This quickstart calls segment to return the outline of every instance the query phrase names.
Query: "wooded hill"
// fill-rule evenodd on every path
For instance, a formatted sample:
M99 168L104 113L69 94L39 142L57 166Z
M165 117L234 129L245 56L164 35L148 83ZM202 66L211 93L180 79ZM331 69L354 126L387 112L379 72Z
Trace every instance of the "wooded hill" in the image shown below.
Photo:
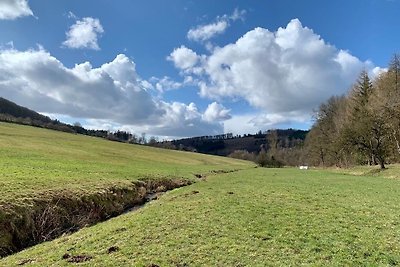
M36 112L25 107L20 106L15 103L8 100L4 98L0 97L0 117L1 121L10 121L15 122L19 121L28 123L28 122L32 123L34 122L38 124L54 123L55 122L48 117L40 114ZM21 120L25 118L27 120Z
M308 132L309 131L291 129L270 130L263 133L261 132L254 134L237 135L227 134L211 136L205 136L188 138L170 141L160 142L158 146L202 153L224 156L228 156L237 151L246 151L250 153L258 154L262 150L270 151L272 144L268 140L273 133L277 135L276 148L281 149L290 149L298 146L302 146Z
M37 112L17 104L4 98L0 97L0 121L32 126L60 131L64 132L81 134L105 138L116 141L127 142L132 140L132 134L123 131L111 132L104 130L90 130L83 128L79 123L72 125L64 123L57 120L54 120Z

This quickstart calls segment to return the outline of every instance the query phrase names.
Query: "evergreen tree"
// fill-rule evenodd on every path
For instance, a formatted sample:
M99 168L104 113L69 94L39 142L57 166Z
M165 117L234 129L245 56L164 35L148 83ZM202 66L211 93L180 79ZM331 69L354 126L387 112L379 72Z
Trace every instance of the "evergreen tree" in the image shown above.
M373 93L374 89L371 81L366 71L363 71L360 75L356 85L352 89L350 93L349 118L347 126L344 132L344 139L346 140L346 144L353 146L356 150L366 157L367 162L370 164L375 164L379 163L381 168L385 168L385 161L388 154L387 130L383 116L376 107L373 100Z

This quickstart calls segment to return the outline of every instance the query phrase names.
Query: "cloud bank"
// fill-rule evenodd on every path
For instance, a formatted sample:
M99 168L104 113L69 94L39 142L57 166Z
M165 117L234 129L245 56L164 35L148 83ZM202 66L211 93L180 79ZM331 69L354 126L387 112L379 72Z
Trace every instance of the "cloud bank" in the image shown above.
M328 98L333 95L346 93L349 88L355 81L361 70L366 69L374 76L382 70L369 61L364 62L352 55L347 51L341 50L327 43L311 29L303 26L298 19L292 19L286 27L280 28L275 32L259 27L248 32L235 42L222 47L216 47L207 55L200 55L186 47L181 47L174 50L169 58L183 75L197 75L199 94L204 98L229 101L244 100L253 108L260 111L253 123L261 126L261 117L269 118L264 125L278 124L288 120L286 116L292 114L297 114L291 118L298 122L306 116L310 117L312 110ZM193 60L189 61L182 60L189 55L193 55ZM184 64L180 61L188 63Z
M150 134L168 136L179 136L202 135L223 132L222 123L205 120L194 103L187 104L176 102L166 102L152 96L148 89L143 86L144 82L137 73L135 63L123 54L117 55L115 59L96 68L89 62L77 64L72 68L67 68L59 60L43 49L39 48L35 50L19 51L14 49L0 50L0 94L4 97L40 112L54 114L62 114L77 118L85 118L94 121L111 122L134 130L137 128Z

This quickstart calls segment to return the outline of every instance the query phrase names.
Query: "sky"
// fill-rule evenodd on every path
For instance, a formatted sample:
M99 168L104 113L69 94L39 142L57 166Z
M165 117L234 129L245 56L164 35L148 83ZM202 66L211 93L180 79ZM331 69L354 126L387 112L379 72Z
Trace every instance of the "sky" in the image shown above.
M398 15L400 8L400 0L339 0L335 1L307 0L297 1L279 0L220 0L148 0L144 1L128 0L0 0L0 96L44 114L68 123L78 122L87 128L111 130L121 129L138 134L144 133L163 138L173 138L227 133L242 134L277 128L309 129L313 122L313 112L331 96L345 94L356 80L362 70L368 71L372 79L384 71L393 54L399 52Z

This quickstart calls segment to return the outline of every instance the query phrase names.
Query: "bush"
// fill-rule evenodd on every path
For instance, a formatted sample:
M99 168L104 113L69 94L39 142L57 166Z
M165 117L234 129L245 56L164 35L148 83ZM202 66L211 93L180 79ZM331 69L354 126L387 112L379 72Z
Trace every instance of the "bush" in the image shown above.
M284 165L281 161L277 160L274 156L269 157L265 151L261 151L256 158L255 162L261 167L272 168L280 168L284 166Z

